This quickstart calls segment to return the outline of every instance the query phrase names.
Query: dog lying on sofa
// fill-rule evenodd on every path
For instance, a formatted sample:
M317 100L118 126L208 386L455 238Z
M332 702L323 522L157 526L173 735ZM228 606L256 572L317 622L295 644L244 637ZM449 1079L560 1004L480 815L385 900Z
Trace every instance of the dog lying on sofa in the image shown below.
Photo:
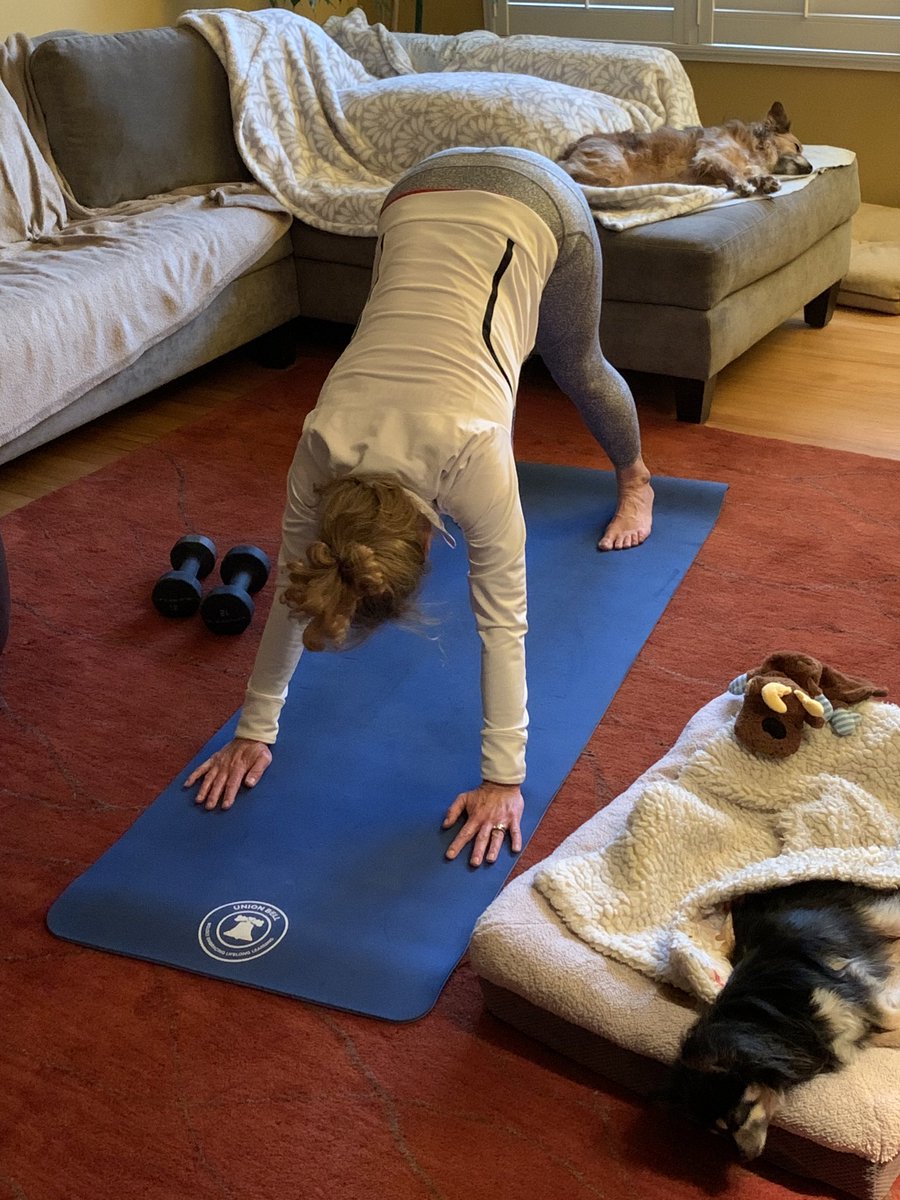
M791 132L791 124L781 103L776 100L763 121L749 124L735 119L718 126L678 129L667 125L650 132L632 131L586 135L573 144L558 162L580 184L599 187L617 187L664 182L723 186L741 196L772 193L781 187L775 175L802 175L811 173L813 167L803 155L801 142Z

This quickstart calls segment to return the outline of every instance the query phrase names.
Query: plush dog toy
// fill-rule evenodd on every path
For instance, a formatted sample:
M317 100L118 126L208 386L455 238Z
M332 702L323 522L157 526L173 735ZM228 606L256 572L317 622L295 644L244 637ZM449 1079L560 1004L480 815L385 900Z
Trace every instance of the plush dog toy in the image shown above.
M742 708L735 721L734 736L749 750L768 757L785 758L799 750L805 725L819 730L828 722L835 733L843 737L853 732L861 719L860 714L849 711L849 707L871 697L887 695L886 690L865 679L848 676L807 655L794 652L776 652L768 657L760 666L733 680L728 689L732 694L744 696Z

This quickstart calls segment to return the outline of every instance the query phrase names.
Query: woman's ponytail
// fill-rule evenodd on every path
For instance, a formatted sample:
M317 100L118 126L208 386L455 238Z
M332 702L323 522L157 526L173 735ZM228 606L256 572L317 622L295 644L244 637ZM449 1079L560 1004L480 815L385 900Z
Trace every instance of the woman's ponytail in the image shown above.
M323 511L319 538L306 549L306 561L288 563L289 583L282 598L297 618L307 622L302 639L308 650L336 649L351 641L355 644L385 621L406 616L426 569L428 520L393 477L374 476L349 476L332 482L322 489Z

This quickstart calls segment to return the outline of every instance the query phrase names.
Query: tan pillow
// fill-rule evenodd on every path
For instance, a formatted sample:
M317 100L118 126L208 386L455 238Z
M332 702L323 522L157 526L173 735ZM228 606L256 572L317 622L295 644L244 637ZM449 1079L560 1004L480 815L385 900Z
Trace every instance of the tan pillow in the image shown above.
M843 305L864 308L900 316L900 209L870 204L862 204L853 219L851 256L849 270L842 282L838 300Z

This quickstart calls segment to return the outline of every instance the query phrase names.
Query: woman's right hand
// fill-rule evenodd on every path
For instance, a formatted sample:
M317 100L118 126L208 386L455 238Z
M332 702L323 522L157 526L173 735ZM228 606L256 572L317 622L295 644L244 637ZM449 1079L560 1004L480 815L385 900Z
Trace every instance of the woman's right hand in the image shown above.
M215 753L192 772L183 785L188 788L203 779L195 801L210 811L219 806L225 811L234 805L240 786L254 787L272 761L272 755L268 744L243 738L236 738Z

